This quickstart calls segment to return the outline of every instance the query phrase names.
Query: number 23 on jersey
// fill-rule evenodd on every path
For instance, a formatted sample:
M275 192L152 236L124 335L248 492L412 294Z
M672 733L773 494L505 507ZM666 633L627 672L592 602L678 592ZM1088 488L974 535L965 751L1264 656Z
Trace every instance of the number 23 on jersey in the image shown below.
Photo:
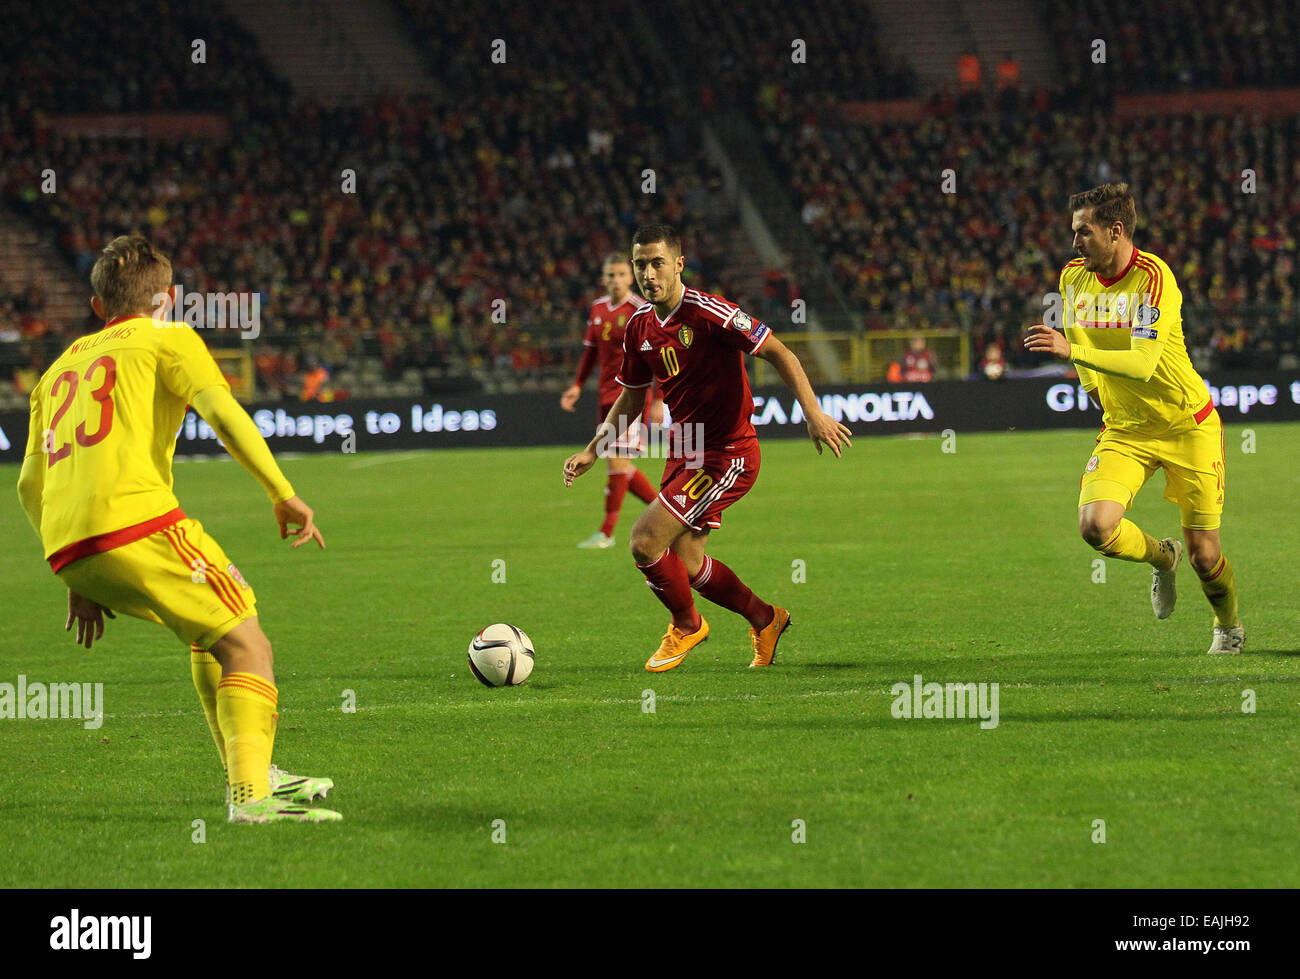
M49 468L72 453L72 442L56 445L54 431L77 397L79 390L85 391L98 379L98 386L88 391L88 397L100 407L94 432L89 431L85 419L77 425L74 434L76 445L90 447L102 441L110 433L114 419L114 404L111 397L117 378L117 365L113 357L105 355L97 359L81 374L71 370L61 373L51 385L51 399L58 400L62 391L64 397L43 436Z

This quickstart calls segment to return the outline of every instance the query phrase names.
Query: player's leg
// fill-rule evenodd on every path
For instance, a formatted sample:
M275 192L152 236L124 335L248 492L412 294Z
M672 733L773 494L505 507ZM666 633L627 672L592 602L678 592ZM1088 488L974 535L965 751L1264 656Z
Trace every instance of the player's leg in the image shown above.
M1080 534L1084 541L1107 557L1150 564L1153 569L1152 604L1157 618L1165 618L1172 612L1176 598L1174 577L1181 558L1182 544L1175 539L1157 540L1125 516L1137 492L1155 470L1157 464L1144 447L1103 432L1081 478L1078 516Z
M700 531L687 531L674 543L673 548L687 569L693 589L706 599L745 618L754 629L761 630L771 623L774 612L773 606L762 601L749 589L727 565L706 553L709 530Z
M1234 569L1222 551L1219 534L1225 493L1226 463L1221 422L1216 411L1196 429L1178 440L1165 464L1167 484L1165 496L1180 507L1188 557L1201 582L1201 587L1214 612L1213 635L1210 653L1238 653L1244 647L1244 629L1240 618Z
M1212 644L1208 652L1212 654L1240 653L1244 646L1244 628L1239 614L1237 589L1234 569L1221 549L1218 530L1201 530L1183 527L1189 558L1199 577L1202 589L1214 612Z
M216 705L216 692L222 676L222 666L211 653L196 644L191 643L191 677L220 757L223 771L228 771L226 755L225 738L221 731Z
M761 463L757 440L730 451L708 451L694 468L681 467L665 482L658 501L688 529L673 545L691 576L691 586L710 601L742 616L750 623L750 635L754 656L751 666L770 666L780 637L791 620L787 610L767 603L756 596L727 565L705 553L708 532L720 526L723 512L746 495L756 482Z
M750 635L754 656L751 666L771 665L780 636L789 625L790 617L786 609L764 602L724 563L706 553L708 529L701 531L687 531L672 546L689 572L692 588L708 600L745 618L750 626Z
M222 741L232 798L249 797L265 804L257 811L241 812L239 821L338 819L331 811L293 808L269 795L270 748L273 744L276 701L270 644L256 622L256 596L214 539L208 536L197 521L186 519L133 543L83 559L60 573L73 589L109 607L164 624L192 649L192 676L203 700L203 692L214 680L212 735ZM220 672L205 663L198 670L193 651L209 651ZM236 794L233 784L243 785Z
M1173 563L1174 557L1163 541L1153 538L1125 516L1126 507L1116 500L1098 500L1079 507L1079 532L1087 543L1107 557L1150 564L1155 568L1168 569Z
M150 582L158 571L152 566L156 557L149 543L137 543L82 559L60 572L59 577L73 590L114 611L170 627L153 609L153 601L148 592ZM216 691L222 675L221 666L209 652L191 642L191 677L221 761L223 773L226 769L226 748L216 709Z
M603 452L607 460L607 483L604 495L604 516L599 529L589 537L579 542L577 546L582 549L604 549L616 546L613 532L620 515L622 503L629 486L629 471L633 468L629 460L622 455L623 440L618 440L609 445ZM598 425L603 423L611 407L612 403L598 406Z
M643 572L651 588L670 612L674 627L689 633L699 628L700 617L695 608L687 569L672 548L674 542L688 530L656 500L642 512L632 528L629 545L636 566Z
M619 518L623 501L629 487L629 478L635 468L630 459L612 456L607 459L608 467L607 485L605 491L605 511L600 533L609 539L613 544L613 532Z
M708 637L709 626L696 609L686 568L672 546L688 529L656 499L640 515L633 527L630 540L630 548L638 569L642 571L651 589L670 612L672 621L657 650L646 663L646 669L652 672L661 672L677 667L690 650Z
M611 475L618 473L626 476L625 492L630 492L639 499L648 504L656 498L657 492L651 482L637 467L631 458L611 460Z
M277 720L278 692L273 679L271 646L255 616L239 623L210 645L210 651L223 670L216 692L216 707L219 724L225 740L230 802L237 806L270 796L269 774Z

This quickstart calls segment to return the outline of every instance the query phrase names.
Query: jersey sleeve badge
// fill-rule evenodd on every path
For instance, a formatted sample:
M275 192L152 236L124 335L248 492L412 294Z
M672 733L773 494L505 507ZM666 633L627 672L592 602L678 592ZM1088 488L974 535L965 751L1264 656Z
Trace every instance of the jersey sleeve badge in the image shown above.
M1137 307L1134 313L1133 321L1132 336L1142 339L1157 339L1158 334L1153 325L1158 319L1160 315L1158 307L1142 304Z

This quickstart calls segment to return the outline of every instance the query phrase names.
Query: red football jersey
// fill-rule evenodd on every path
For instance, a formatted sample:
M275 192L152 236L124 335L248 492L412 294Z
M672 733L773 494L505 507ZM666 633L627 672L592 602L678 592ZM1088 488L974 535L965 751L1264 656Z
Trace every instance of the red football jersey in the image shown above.
M646 387L657 380L663 399L670 409L674 426L700 425L704 449L728 449L740 440L757 436L751 421L753 402L743 356L758 352L771 334L770 327L744 313L737 305L717 296L686 287L676 309L662 322L651 304L641 306L627 324L618 383L629 388ZM682 449L673 438L673 453Z
M918 353L910 350L905 353L902 376L905 382L914 383L927 383L933 380L936 365L934 355L927 349Z
M610 405L617 399L620 389L616 379L622 360L623 341L627 323L644 300L634 292L629 291L622 302L616 306L611 304L609 295L602 296L591 305L583 347L595 349L600 372L598 390L600 405ZM580 369L576 383L580 386L586 379L586 374ZM583 361L586 365L589 359L584 355Z

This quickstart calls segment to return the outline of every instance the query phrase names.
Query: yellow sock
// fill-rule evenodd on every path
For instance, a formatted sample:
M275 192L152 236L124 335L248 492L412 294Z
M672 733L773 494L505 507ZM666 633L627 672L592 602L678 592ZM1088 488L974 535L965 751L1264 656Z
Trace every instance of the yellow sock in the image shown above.
M1240 624L1234 570L1223 554L1212 570L1201 577L1202 588L1215 613L1215 625L1231 627Z
M217 688L216 702L220 726L225 738L231 801L240 804L263 798L269 794L268 774L275 732L278 692L275 686L265 679L250 673L231 673L223 677Z
M221 679L221 667L209 652L191 645L191 669L194 686L197 692L224 768L226 767L226 746L218 719L217 706L217 687Z
M1172 554L1165 549L1162 543L1144 532L1135 523L1123 518L1111 538L1097 548L1104 555L1129 561L1149 563L1155 566L1167 569L1172 559Z

